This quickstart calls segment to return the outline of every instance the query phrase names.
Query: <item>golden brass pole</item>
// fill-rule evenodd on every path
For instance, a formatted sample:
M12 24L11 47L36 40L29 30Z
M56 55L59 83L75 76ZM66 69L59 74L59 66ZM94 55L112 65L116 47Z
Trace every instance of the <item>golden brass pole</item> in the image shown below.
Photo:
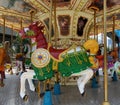
M114 34L115 28L115 18L116 18L114 14L113 19L113 31L112 35L113 43L113 50L115 47L115 32Z
M98 33L99 35L98 30L98 25L96 25L96 29L97 39L96 37L97 41L98 43Z
M103 31L102 34L102 44L104 44L104 34L103 36L104 32L103 34L104 30L104 26L102 30ZM104 25L104 18L102 18L102 22Z
M3 16L3 44L5 41L5 23L6 19L5 21L5 16Z
M54 21L55 33L54 32L55 38L55 47L57 50L57 41L58 31L57 26L56 13L56 1L58 0L54 0L53 4L54 2ZM59 77L58 68L56 68L55 72L56 70L55 78L56 76L56 81L58 84L59 80ZM58 65L58 62L55 61L57 65Z
M49 33L48 42L51 43L52 30L52 16L53 6L53 2L54 1L50 0L50 5L51 3L50 8L51 6L49 16L50 17L49 20Z
M31 21L31 25L33 22L33 16L35 12L36 11L32 10L30 11ZM32 43L30 41L30 51L32 51Z
M94 38L95 40L96 30L96 12L100 10L98 9L100 8L96 7L95 1L93 1L91 5L89 7L90 10L94 11Z
M22 31L23 25L23 21L22 23L23 18L21 16L20 24L20 28ZM20 53L22 53L22 41L21 39L20 46Z
M106 0L104 0L104 103L103 101L102 105L110 105L110 103L108 101L108 80L107 67L107 42L106 29L106 8L107 8L106 4Z
M39 98L40 96L41 91L40 86L40 81L38 81L37 91Z
M31 25L33 22L33 15L34 11L32 11L30 12L31 20Z
M11 27L11 44L12 46L13 36L13 24Z
M96 10L94 8L94 38L95 40L96 30Z
M22 23L23 18L21 16L20 27L22 31L23 25L23 21Z
M57 47L57 28L56 15L56 0L54 0L54 20L55 32L55 47Z

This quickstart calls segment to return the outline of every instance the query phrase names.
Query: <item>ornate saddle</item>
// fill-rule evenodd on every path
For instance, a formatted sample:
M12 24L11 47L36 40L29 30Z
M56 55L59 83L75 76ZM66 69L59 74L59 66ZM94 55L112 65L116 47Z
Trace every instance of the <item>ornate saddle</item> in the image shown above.
M68 49L56 49L51 46L50 45L49 49L48 49L51 55L51 56L54 60L59 62L63 60L62 59L60 56L63 52L67 50Z

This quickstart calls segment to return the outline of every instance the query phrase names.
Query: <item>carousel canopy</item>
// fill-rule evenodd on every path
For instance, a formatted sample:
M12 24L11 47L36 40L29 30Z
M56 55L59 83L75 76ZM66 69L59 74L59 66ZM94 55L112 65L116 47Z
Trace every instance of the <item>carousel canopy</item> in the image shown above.
M2 26L6 25L4 26L11 28L15 30L20 30L21 28L26 27L33 21L41 21L45 26L45 30L46 34L49 34L49 22L52 18L52 26L51 24L52 30L52 36L54 37L55 32L54 32L56 27L57 28L57 32L58 38L75 38L79 40L79 38L85 38L89 35L93 35L94 33L94 26L96 30L96 34L98 33L102 33L103 31L103 0L5 0L0 0L0 25ZM119 22L120 16L120 0L107 0L107 32L109 32L113 31L113 27L116 29L120 29L120 20ZM52 9L52 15L50 19L50 16L50 12ZM53 1L53 6L51 6L51 1ZM55 21L55 16L56 18L56 25L54 25Z

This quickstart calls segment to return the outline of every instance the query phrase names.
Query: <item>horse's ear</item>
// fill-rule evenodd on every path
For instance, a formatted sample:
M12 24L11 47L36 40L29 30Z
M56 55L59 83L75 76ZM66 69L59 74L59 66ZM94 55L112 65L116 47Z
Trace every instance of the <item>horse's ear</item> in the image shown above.
M38 26L41 30L42 29L45 27L42 22L39 22Z

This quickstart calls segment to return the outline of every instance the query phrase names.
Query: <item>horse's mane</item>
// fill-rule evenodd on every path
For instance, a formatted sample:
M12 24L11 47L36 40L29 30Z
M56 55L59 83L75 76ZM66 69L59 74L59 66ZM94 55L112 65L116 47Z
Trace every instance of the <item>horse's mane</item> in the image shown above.
M93 39L90 39L86 41L83 45L83 46L86 50L90 50L90 54L93 55L91 54L96 55L96 53L97 53L99 49L99 45L97 41Z

